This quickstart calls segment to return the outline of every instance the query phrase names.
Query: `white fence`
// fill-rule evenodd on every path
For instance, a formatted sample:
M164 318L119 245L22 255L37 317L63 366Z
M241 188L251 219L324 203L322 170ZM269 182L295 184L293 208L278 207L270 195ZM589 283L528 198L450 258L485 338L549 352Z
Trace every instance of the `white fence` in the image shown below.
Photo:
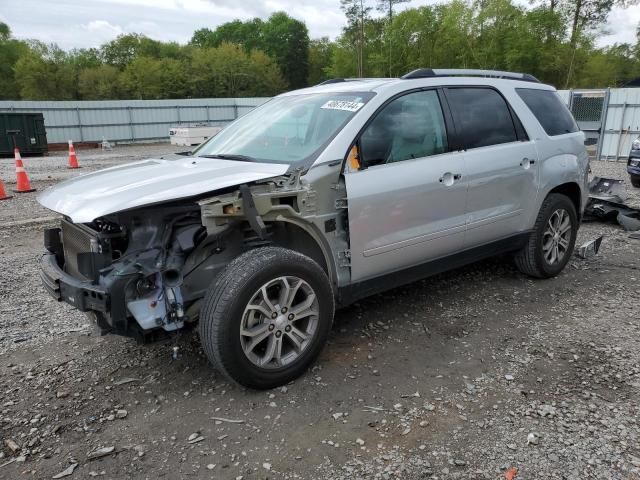
M558 91L561 97L572 111L581 129L585 131L588 139L594 140L596 147L594 155L596 159L611 161L626 161L630 150L632 141L640 135L640 88L618 88L620 89L566 90Z
M168 139L170 126L197 123L204 123L215 126L224 125L265 102L268 98L224 98L218 99L146 100L88 101L0 101L0 110L18 112L39 112L43 113L48 143L64 143L71 139L75 142L107 140L117 142L148 142Z

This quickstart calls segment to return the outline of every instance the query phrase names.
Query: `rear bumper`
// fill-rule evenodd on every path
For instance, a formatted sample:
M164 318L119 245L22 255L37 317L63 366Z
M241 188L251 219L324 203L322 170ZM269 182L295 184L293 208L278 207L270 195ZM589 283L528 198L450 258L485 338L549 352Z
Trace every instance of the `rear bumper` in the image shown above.
M110 301L110 297L108 293L99 286L87 281L81 281L67 274L58 264L55 255L51 253L46 253L42 256L41 263L40 275L44 286L48 293L58 301L63 301L84 312L89 311L95 311L105 313L109 312Z

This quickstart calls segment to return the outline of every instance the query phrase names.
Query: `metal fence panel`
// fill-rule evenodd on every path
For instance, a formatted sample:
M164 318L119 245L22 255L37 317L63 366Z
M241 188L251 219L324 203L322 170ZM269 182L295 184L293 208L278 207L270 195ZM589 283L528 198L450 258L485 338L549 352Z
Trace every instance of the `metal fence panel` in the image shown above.
M625 88L621 89L611 89L608 114L604 129L604 137L602 151L602 159L624 161L627 159L631 146L632 141L640 135L640 89L636 88Z
M110 141L121 142L155 141L168 139L169 127L191 123L207 123L213 125L224 125L265 102L269 98L210 98L206 99L75 101L0 101L0 110L23 112L43 112L49 143L63 143L70 139L74 141L100 141L104 138Z
M618 88L614 89L607 89L608 99L603 106L603 113L601 123L598 129L598 141L596 158L600 160L617 161L626 161L630 150L632 141L640 135L640 88ZM577 101L582 104L577 111L572 107L572 111L580 127L584 130L588 137L594 131L589 129L589 116L592 112L589 108L590 104L582 99ZM561 97L570 108L576 103L576 97L580 96L583 91L563 90L558 92Z

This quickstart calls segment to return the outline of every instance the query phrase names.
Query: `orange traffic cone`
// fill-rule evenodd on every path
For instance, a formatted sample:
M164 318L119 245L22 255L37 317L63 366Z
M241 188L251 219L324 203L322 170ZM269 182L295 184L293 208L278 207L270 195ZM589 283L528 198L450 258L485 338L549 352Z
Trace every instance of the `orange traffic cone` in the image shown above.
M13 197L8 195L7 196L4 184L0 178L0 200L5 200L11 198Z
M69 147L68 169L75 169L80 168L75 151L75 149L71 140L68 141Z
M32 192L36 190L35 188L32 188L29 179L27 175L21 158L19 149L15 147L14 152L15 159L16 177L16 188L14 191L17 193L23 193Z

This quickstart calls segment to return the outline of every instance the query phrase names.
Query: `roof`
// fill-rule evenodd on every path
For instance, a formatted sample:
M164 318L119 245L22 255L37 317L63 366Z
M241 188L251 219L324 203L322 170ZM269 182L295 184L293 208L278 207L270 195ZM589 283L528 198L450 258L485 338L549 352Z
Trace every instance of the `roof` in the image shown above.
M317 93L342 93L371 91L376 92L381 92L388 89L395 89L401 84L408 88L433 87L444 85L485 85L504 86L516 84L522 88L529 88L549 90L556 90L551 86L529 80L499 77L463 75L438 75L433 76L410 78L387 78L365 79L345 79L341 81L335 81L281 94L284 96Z

